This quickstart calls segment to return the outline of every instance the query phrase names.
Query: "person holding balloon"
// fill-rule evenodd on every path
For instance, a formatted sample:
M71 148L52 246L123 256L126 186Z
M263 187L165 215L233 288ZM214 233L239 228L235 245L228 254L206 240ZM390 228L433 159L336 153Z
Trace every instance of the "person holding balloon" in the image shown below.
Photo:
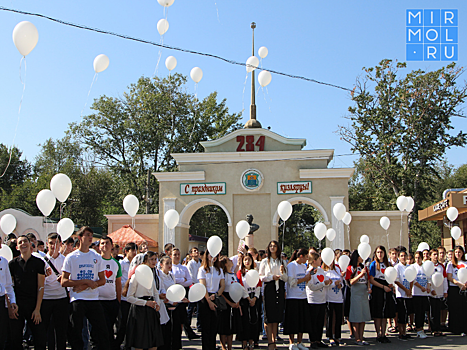
M308 249L302 248L298 250L295 250L290 260L291 261L287 266L287 271L288 279L287 283L286 304L284 322L284 334L289 336L289 350L306 350L306 347L302 343L303 333L309 332L306 326L307 322L308 310L306 291L306 284L311 279L311 275L307 271L305 263L308 259ZM295 335L297 335L297 345L294 344L295 339Z
M438 249L432 249L430 253L431 262L433 263L434 267L434 271L430 278L430 281L432 285L432 289L431 294L429 299L430 309L430 320L431 330L434 336L437 337L444 336L444 333L441 332L441 313L443 302L443 298L446 298L448 291L447 274L443 265L438 260Z
M341 327L343 316L343 293L342 289L344 284L343 283L342 273L340 268L334 259L330 266L323 263L323 269L325 272L325 278L333 282L326 287L327 320L326 327L326 336L329 338L331 346L340 346L341 331Z
M310 257L307 273L311 275L311 277L306 285L306 292L308 304L308 315L312 315L308 319L307 324L310 342L311 343L310 348L315 349L322 347L328 347L322 340L323 329L325 321L326 301L326 291L325 287L332 283L331 279L326 279L324 270L321 268L322 260L318 254L312 253ZM333 260L333 256L331 256L331 261Z
M349 320L351 323L357 346L358 345L369 345L369 343L363 340L363 336L365 323L371 320L370 307L369 308L368 294L372 293L368 276L368 269L363 264L363 259L359 254L358 250L354 250L352 253L349 264L347 268L345 279L350 282L351 290L351 294L349 316Z
M224 274L220 266L219 259L216 258L221 249L218 249L216 256L212 258L209 248L209 240L208 242L208 248L203 256L201 267L199 268L198 275L199 282L206 287L206 293L204 298L198 304L200 308L199 315L201 322L202 332L202 346L203 350L216 350L216 342L218 315L216 304L214 302L217 297L222 297L225 286Z
M414 256L415 256L415 264L413 265L416 269L417 273L413 284L413 288L412 292L413 296L413 305L415 316L415 326L417 333L417 337L423 339L428 338L424 331L424 326L425 314L429 307L429 302L428 297L431 292L431 285L428 280L428 277L425 273L422 262L423 260L423 252L417 251Z
M370 264L369 275L369 279L372 286L372 297L370 305L371 309L371 314L374 321L375 329L377 333L377 341L380 343L390 343L390 340L386 336L387 318L395 318L395 303L393 291L393 285L386 281L385 270L391 266L389 263L385 247L380 245L375 249L374 256L374 261Z
M130 277L127 295L127 300L131 305L128 318L125 340L125 348L148 349L156 349L164 344L162 330L160 322L162 321L160 311L162 304L152 271L156 265L156 255L152 252L147 252L153 254L146 254L143 259L143 264L136 267L136 272Z
M449 322L449 331L455 334L467 334L467 323L464 319L467 314L467 301L465 296L465 292L467 287L467 283L460 280L462 275L466 272L467 263L464 259L465 253L463 246L456 246L452 255L451 261L447 264L447 277L449 281L448 298Z
M408 322L408 317L411 312L412 306L412 294L413 280L415 277L415 269L413 268L408 269L410 265L407 262L407 252L404 250L400 250L398 258L398 262L394 267L397 273L397 278L395 282L396 287L397 311L397 323L399 334L399 340L404 341L411 339L410 335L406 335L406 326Z
M268 349L275 349L276 339L278 331L278 323L282 322L284 314L285 302L285 283L288 277L281 258L281 249L278 242L274 240L269 242L267 249L267 257L261 261L259 272L260 279L264 285L264 294L263 298L264 312L264 323L267 324Z

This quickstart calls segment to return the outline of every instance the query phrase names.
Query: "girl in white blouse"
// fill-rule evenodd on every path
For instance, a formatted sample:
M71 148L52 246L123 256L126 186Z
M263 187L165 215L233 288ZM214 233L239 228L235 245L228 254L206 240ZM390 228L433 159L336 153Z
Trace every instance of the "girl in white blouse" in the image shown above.
M447 268L447 277L449 282L448 295L449 321L449 330L455 334L467 334L467 322L465 322L465 316L467 313L467 302L465 296L467 284L462 284L458 279L458 273L459 269L467 267L467 263L464 259L465 253L462 246L456 246L453 253L451 262L448 263Z
M264 307L264 323L267 324L268 349L275 349L276 338L278 329L278 323L282 321L284 315L285 301L285 282L287 282L287 273L281 258L281 250L277 241L273 240L268 244L267 251L267 257L261 261L259 272L260 279L264 285L264 293L263 297Z
M159 312L161 304L158 291L152 278L151 288L147 289L136 280L136 274L131 277L127 294L127 301L132 304L130 308L125 341L125 347L130 348L156 350L158 346L163 345L163 337L160 322ZM156 263L156 255L151 256L147 255L144 258L143 263L150 267L154 267Z
M217 321L218 315L216 310L217 306L214 302L217 297L221 297L225 287L224 273L220 267L217 257L212 258L208 250L204 253L201 267L199 268L198 275L199 282L206 287L206 295L198 304L200 308L199 313L202 330L202 346L203 350L216 350Z

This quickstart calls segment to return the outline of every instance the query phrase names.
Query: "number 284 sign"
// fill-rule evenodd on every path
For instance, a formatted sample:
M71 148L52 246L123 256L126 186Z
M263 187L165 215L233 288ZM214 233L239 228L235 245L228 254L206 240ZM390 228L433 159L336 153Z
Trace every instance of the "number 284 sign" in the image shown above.
M236 137L236 141L238 142L238 146L236 150L237 152L252 151L264 151L265 143L265 136L259 136L256 140L254 135L240 135Z

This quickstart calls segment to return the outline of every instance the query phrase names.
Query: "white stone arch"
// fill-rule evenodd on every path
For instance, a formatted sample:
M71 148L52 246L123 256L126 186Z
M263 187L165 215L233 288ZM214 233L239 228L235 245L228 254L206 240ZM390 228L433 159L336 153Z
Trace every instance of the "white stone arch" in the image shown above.
M327 215L326 211L322 205L318 202L315 200L308 197L301 196L299 197L294 197L287 200L289 202L293 205L299 203L303 203L308 204L316 208L320 212L323 217L324 221L324 224L328 226L330 224L328 215ZM273 215L272 227L275 228L278 226L279 217L278 213L277 208L276 208L274 216Z
M180 220L178 226L181 227L189 228L189 223L194 213L199 209L207 205L216 205L220 207L225 213L228 219L228 226L231 227L232 225L232 221L231 216L229 212L225 206L219 202L213 199L209 198L201 198L194 200L187 204L180 214Z

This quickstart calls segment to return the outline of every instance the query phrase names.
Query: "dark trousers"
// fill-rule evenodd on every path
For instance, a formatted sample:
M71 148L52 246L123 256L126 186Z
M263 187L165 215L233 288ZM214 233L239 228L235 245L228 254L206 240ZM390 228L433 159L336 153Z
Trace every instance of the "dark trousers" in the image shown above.
M125 337L128 319L128 316L131 304L126 301L122 300L120 304L120 310L118 318L118 322L117 333L115 344L115 349L120 349L120 346L123 342Z
M169 320L166 324L162 325L162 330L164 338L164 345L159 349L166 350L177 350L182 349L182 343L181 339L182 331L182 325L186 316L186 312L184 303L178 303L174 310L168 310L174 307L172 307L167 305L167 311L169 316Z
M115 342L113 326L115 324L119 311L120 305L117 299L113 300L100 300L101 305L104 313L105 319L105 326L107 330L108 337L107 341L111 350L115 347ZM99 340L97 344L95 339L99 339L98 331L95 329L94 325L91 321L91 337L90 341L91 345L91 349L96 350L101 350Z
M405 325L408 323L408 303L412 300L408 298L397 298L397 320L398 324Z
M39 350L46 350L46 341L47 335L44 322L40 322L37 326L33 321L31 317L34 310L36 306L36 300L30 301L17 300L18 310L19 316L17 320L10 319L11 339L11 350L23 350L22 344L23 332L25 321L28 324L32 332L33 337L34 341L34 349Z
M335 303L327 302L327 316L326 331L326 335L329 339L333 339L337 340L341 338L341 330L343 315L343 303ZM335 323L333 330L333 319Z
M200 309L199 314L202 330L201 334L202 340L202 350L216 350L217 323L217 313L209 308L209 305L205 298L203 298L198 305Z
M71 339L68 339L73 350L82 350L84 346L82 335L83 323L83 319L85 316L92 327L92 330L98 338L93 340L98 344L100 350L110 350L109 337L103 308L101 304L98 300L76 300L71 303L72 304L71 325L72 323Z
M448 299L449 321L449 331L455 334L467 333L467 322L465 321L465 317L467 314L467 300L465 292L460 292L460 288L456 286L449 286L448 293Z
M187 313L187 319L184 325L185 329L185 332L187 332L186 327L191 327L191 323L194 311L196 308L196 315L197 321L196 328L199 329L200 329L199 309L198 303L190 303L188 304Z
M1 296L3 297L0 297L0 349L4 349L4 348L8 333L9 319L8 310L5 306L5 296Z
M309 336L310 342L319 342L322 340L323 330L325 319L326 304L309 304L310 325Z
M43 299L41 306L41 317L46 329L47 333L51 335L52 340L54 340L55 345L49 341L48 347L49 349L66 350L66 341L69 313L69 301L68 297L59 299Z
M429 307L429 297L427 296L413 296L412 301L413 299L413 304L415 316L415 327L418 328L424 328L425 314Z
M431 297L429 298L430 306L430 320L431 328L432 332L440 332L441 330L441 322L440 324L441 315L440 315L442 304L443 302L441 298L435 298Z

